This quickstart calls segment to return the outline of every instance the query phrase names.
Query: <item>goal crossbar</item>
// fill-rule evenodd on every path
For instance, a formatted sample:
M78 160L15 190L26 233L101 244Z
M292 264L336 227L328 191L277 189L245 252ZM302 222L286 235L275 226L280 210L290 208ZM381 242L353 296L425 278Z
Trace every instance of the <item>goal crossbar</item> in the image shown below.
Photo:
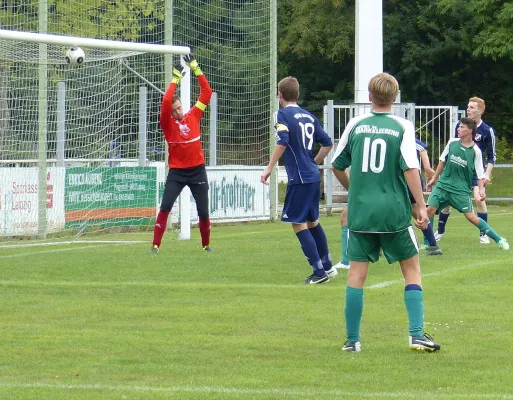
M16 31L10 30L0 29L0 39L21 41L37 43L42 43L69 46L78 46L88 48L93 48L109 50L114 50L164 54L170 54L185 55L190 53L190 48L186 46L163 45L146 43L139 43L98 39L86 38L48 34Z

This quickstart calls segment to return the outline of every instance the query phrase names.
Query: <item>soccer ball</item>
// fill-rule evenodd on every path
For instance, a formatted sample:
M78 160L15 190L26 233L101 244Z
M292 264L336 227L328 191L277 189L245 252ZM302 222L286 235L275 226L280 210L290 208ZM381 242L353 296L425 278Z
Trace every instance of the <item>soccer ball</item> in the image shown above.
M66 62L72 66L78 66L82 64L84 62L85 58L85 54L83 50L81 48L77 47L71 47L66 53Z

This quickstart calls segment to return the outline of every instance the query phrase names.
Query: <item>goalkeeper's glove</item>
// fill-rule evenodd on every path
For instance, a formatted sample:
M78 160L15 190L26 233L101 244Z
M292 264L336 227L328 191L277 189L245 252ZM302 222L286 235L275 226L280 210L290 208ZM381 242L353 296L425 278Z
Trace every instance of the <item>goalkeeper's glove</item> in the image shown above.
M173 72L173 77L171 82L176 84L178 85L185 74L184 68L182 65L178 64L176 65L173 66L172 74Z
M190 54L184 56L184 60L185 62L193 72L196 76L203 74L196 60L194 55L192 53L188 53Z

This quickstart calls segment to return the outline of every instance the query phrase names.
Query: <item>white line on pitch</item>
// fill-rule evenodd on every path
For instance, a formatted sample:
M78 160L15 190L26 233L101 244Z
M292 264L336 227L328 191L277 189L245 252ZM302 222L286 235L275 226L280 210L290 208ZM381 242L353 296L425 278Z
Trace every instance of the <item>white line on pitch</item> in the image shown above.
M4 249L15 248L46 246L68 245L72 244L95 243L108 243L112 244L116 243L123 244L139 244L148 243L148 240L77 240L75 241L49 242L30 243L22 244L0 245L0 250ZM217 235L214 237L221 239L246 235L256 235L263 234L287 232L289 230L285 229L266 230L243 232L228 234L222 235L224 234ZM507 213L493 212L491 216L511 216L513 213Z
M28 243L22 244L1 245L0 249L25 248L34 247L43 247L52 246L67 245L89 243L103 243L114 244L112 243L121 244L134 244L145 243L145 241L139 240L78 240L74 241L47 242Z
M482 262L470 264L464 266L453 268L449 268L442 270L437 271L428 273L422 273L422 278L443 275L464 270L482 267L505 262L505 260L493 260L495 261ZM395 280L385 281L364 287L367 289L375 289L382 288L390 286L394 284L403 284L405 279L399 279Z
M199 387L177 386L172 387L152 386L114 385L90 384L62 384L40 383L20 383L0 382L0 388L13 389L13 388L71 390L109 391L122 392L141 392L178 393L182 392L187 393L208 393L233 394L253 396L260 395L267 395L301 397L307 396L312 397L326 396L331 398L335 397L384 398L410 398L441 399L457 397L463 399L513 399L513 394L497 393L491 393L481 394L475 393L469 394L465 393L421 392L367 392L336 390L321 391L305 389L262 389L240 388L206 387Z
M298 284L278 284L256 283L235 283L229 282L225 283L215 282L188 282L186 281L172 282L130 281L108 282L53 281L2 280L0 286L57 286L80 287L134 287L138 286L147 287L161 287L218 289L219 288L231 288L235 289L242 288L269 289L296 289L305 290L304 285ZM504 262L504 260L495 260L493 261L470 264L466 266L446 269L429 273L423 274L424 278L443 275L460 271L492 265ZM398 279L378 283L364 287L367 289L377 289L387 287L396 284L404 284L404 279ZM340 290L340 285L322 285L322 290L326 290L333 289ZM64 251L69 249L61 249L53 251Z
M1 280L0 286L58 286L81 287L133 287L137 286L150 287L165 287L218 289L216 288L231 288L235 289L240 288L273 289L279 288L284 289L305 289L304 285L291 283L291 284L244 283L199 282L175 281L171 282L131 281L107 282L55 281L47 281ZM450 268L438 271L423 274L423 278L438 276L480 267L493 265L504 262L504 260L496 260L492 261L476 263L454 268ZM387 287L396 284L404 284L404 279L397 279L395 280L385 281L370 285L365 287L365 289L377 289ZM6 256L0 256L0 259L18 257L25 255L69 251L75 249L80 249L80 246L68 249L60 249ZM339 290L340 285L322 285L322 290L334 289ZM101 245L83 247L87 249L94 247L105 247Z
M30 252L10 254L8 255L1 255L0 259L8 259L24 257L43 254L56 253L72 251L84 249L91 249L95 248L106 247L110 245L115 246L126 244L141 243L138 241L127 242L125 241L94 241L90 243L99 243L99 244L76 246L68 247L59 249L45 250ZM75 242L75 244L83 244L88 242L80 241L82 242Z
M105 244L101 245L93 245L81 246L77 246L66 248L49 250L45 250L32 252L20 253L5 255L0 256L0 259L8 259L24 257L36 255L54 253L65 252L83 249L89 249L102 247L106 247L108 245Z
M101 288L108 287L137 287L176 288L221 289L238 289L242 288L265 289L300 289L304 290L305 286L301 284L290 284L242 283L224 283L202 282L171 282L131 281L108 282L70 281L41 281L7 280L0 280L0 286L28 286L83 287ZM332 285L331 288L340 290L340 286L336 286ZM328 288L323 285L324 289Z

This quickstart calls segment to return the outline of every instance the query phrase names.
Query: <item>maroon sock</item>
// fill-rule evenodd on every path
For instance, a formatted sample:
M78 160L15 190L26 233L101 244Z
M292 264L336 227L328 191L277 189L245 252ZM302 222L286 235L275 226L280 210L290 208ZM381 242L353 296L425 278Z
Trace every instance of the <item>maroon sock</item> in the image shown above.
M170 211L164 211L160 210L158 214L154 228L154 234L153 245L160 247L163 235L164 235L166 228L168 217L170 213Z
M206 218L208 219L199 219L199 226L202 242L202 247L209 246L210 242L210 219Z

